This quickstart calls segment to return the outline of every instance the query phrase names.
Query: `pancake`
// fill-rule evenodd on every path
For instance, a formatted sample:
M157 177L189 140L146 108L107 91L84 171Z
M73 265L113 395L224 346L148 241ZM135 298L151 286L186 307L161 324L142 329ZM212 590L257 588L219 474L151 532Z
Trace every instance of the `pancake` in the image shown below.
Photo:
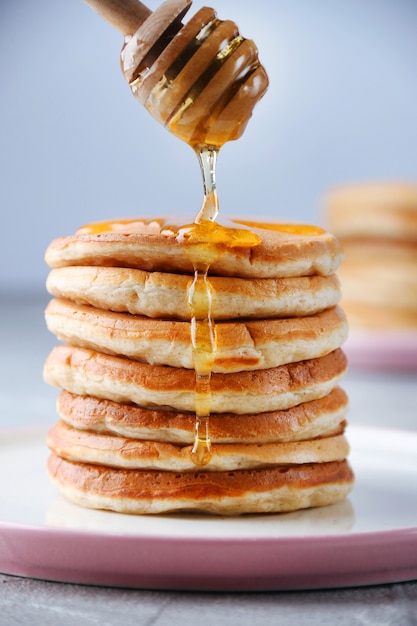
M210 415L210 438L212 443L268 443L304 440L343 432L348 408L348 399L346 393L338 387L322 398L303 403L289 409L280 411L237 415L228 413ZM57 399L57 411L62 420L77 429L99 433L120 435L124 437L178 444L193 444L195 433L195 417L193 413L184 413L158 409L152 409L100 399L89 396L80 396L62 390Z
M366 183L354 185L341 186L330 191L325 198L326 212L326 219L330 229L340 239L356 237L363 238L373 237L379 239L409 242L417 242L417 183L387 183Z
M196 378L194 371L181 368L151 365L86 349L68 346L56 346L47 358L44 368L44 379L50 384L79 395L89 395L118 402L127 402L149 407L166 406L182 411L194 411ZM231 413L241 414L286 409L301 403L323 397L336 387L346 370L346 357L340 348L322 357L263 370L225 374L215 373L211 375L211 413Z
M155 514L173 512L201 512L225 515L238 515L248 513L262 513L285 512L315 506L329 505L344 499L352 489L354 476L346 460L341 461L229 472L190 472L186 473L117 469L65 460L52 454L48 461L48 470L52 481L65 497L79 505L91 508L106 509L128 514Z
M111 435L93 433L88 431L80 431L60 421L48 433L47 444L56 455L66 459L120 468L182 472L195 472L196 468L191 457L192 445L181 446L163 442L145 441ZM241 443L212 445L212 455L208 463L204 464L204 471L231 471L281 465L311 463L319 463L344 460L349 452L346 438L341 434L333 436L305 441L262 444L245 444Z
M193 279L186 275L150 272L130 268L80 266L76 267L64 267L50 271L47 281L47 289L52 295L69 299L79 304L91 305L101 309L123 312L155 318L171 318L190 320L193 314L186 294ZM249 318L297 317L314 314L336 305L340 298L340 286L336 275L287 278L251 279L210 276L210 288L212 293L211 312L212 318L218 320Z
M104 353L126 356L146 363L192 369L193 361L190 322L152 319L146 317L107 311L90 306L79 305L63 299L54 299L47 306L45 314L48 329L64 342L76 346L90 348ZM348 330L346 318L341 308L335 307L315 315L298 318L237 322L222 322L216 324L216 347L213 371L226 373L236 371L271 368L284 364L322 356L341 346L346 339Z
M401 268L397 265L383 262L376 258L368 259L366 263L361 263L356 260L347 260L346 265L341 269L339 274L343 287L343 295L344 301L355 301L380 306L383 311L384 306L412 311L417 315L417 262L415 267L415 271L401 272Z
M415 273L415 269L417 265L417 242L406 242L376 238L369 236L365 238L348 238L344 239L344 247L348 249L348 258L345 258L341 266L338 271L338 276L347 263L353 263L365 265L372 263L380 268L380 274L387 268L394 267L400 281L403 273L408 274Z
M170 225L173 219L136 219L113 222L104 222L79 229L76 234L54 240L47 249L45 259L48 265L53 268L78 265L97 265L134 268L150 271L184 273L193 274L193 267L184 246L178 239L178 225ZM339 243L335 237L322 229L312 226L281 224L261 224L233 219L229 226L237 228L248 228L262 238L262 243L254 248L235 248L223 250L218 259L210 265L210 276L229 276L245 278L273 278L317 275L333 275L342 260L342 251ZM184 219L183 224L192 223L192 219Z

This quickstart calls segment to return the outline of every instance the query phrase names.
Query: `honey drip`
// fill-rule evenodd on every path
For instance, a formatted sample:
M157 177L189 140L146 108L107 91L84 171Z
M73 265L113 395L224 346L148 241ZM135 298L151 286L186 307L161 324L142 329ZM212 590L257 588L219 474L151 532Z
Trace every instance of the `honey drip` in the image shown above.
M219 207L216 183L216 169L218 150L207 148L197 151L201 170L203 176L204 196L204 200L202 208L196 218L196 223L201 223L207 221L216 221L219 211Z
M211 402L211 376L216 354L216 326L211 314L212 289L208 276L210 265L222 255L226 249L238 246L254 246L260 243L261 239L251 231L221 226L216 221L219 211L219 205L216 184L216 167L218 150L205 147L197 152L203 177L204 193L204 203L193 224L180 228L177 239L185 244L185 249L194 267L194 278L188 290L188 301L191 312L191 334L193 363L196 376L195 391L195 413L196 417L195 438L191 458L196 465L205 465L211 460L211 447L209 425Z
M192 312L191 327L191 334L193 358L193 363L196 377L194 402L196 419L194 445L191 453L193 462L197 465L206 465L211 459L211 445L209 431L209 421L211 405L211 374L216 348L215 326L211 317L211 291L208 279L208 266L204 271L196 269L193 283L190 287L188 295Z
M191 257L194 268L194 280L188 292L188 300L192 311L191 324L191 334L193 362L196 377L195 398L195 413L196 417L194 445L191 453L191 457L194 463L199 466L207 464L212 456L209 426L209 420L211 408L211 375L216 349L216 340L215 327L211 314L211 290L208 274L210 264L218 255L211 247L207 247L204 241L196 245ZM203 229L211 230L209 224L213 224L217 217L219 209L216 185L216 170L217 150L204 149L197 153L199 158L200 166L203 177L204 199L203 205L195 220L196 225Z

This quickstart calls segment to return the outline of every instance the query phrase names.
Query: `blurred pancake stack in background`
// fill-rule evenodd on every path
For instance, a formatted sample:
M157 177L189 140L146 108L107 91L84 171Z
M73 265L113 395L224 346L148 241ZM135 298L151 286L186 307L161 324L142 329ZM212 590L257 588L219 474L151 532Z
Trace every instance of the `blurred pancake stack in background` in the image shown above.
M417 184L381 183L360 184L336 188L330 191L325 200L326 226L339 239L344 251L344 259L338 272L342 287L342 305L347 315L351 330L351 334L347 348L355 341L361 342L365 349L376 350L385 344L387 363L383 358L380 364L401 365L401 352L403 356L402 364L417 364ZM366 343L369 338L374 341L373 345ZM365 362L367 358L364 352L362 356Z

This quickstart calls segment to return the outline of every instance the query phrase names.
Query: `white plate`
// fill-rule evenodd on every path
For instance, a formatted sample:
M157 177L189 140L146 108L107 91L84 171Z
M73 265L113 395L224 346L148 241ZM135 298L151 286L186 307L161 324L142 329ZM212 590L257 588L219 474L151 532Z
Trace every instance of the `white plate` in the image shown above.
M115 513L83 509L64 500L49 483L45 468L46 461L45 428L0 433L0 572L67 582L148 588L226 590L259 590L315 588L360 585L403 581L417 578L417 433L366 428L349 427L348 436L352 449L350 460L356 475L356 484L350 497L341 504L287 514L231 518L185 515L147 516L126 516Z

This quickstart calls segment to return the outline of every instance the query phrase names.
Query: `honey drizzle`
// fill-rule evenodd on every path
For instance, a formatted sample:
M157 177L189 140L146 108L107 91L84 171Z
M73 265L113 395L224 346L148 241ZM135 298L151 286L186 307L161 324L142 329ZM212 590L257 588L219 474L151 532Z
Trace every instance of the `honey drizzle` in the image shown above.
M215 325L211 315L211 288L208 276L210 264L218 254L209 248L201 249L204 242L195 248L191 258L194 269L194 279L188 291L188 301L190 305L192 314L191 323L191 335L193 363L196 377L195 392L195 436L191 456L193 463L198 466L205 465L210 461L212 454L209 427L209 423L211 408L211 376L216 349L216 338ZM194 220L196 224L203 225L216 220L219 210L216 181L217 150L206 148L197 152L203 178L204 200L201 210Z
M219 210L216 182L216 169L218 149L205 146L196 151L203 177L204 199L202 207L193 224L179 229L177 239L185 244L184 248L192 263L194 270L194 278L188 290L188 301L191 312L191 334L193 365L196 377L195 388L195 437L191 455L192 461L197 465L205 465L210 461L212 453L209 429L209 424L211 405L211 376L216 354L216 326L211 314L212 290L208 275L210 267L226 250L236 247L251 247L261 243L261 238L249 230L223 227L216 222Z
M215 326L211 316L211 290L208 278L208 267L203 270L196 269L194 279L189 289L188 296L192 312L191 327L191 334L193 363L196 377L194 402L195 408L195 434L194 445L191 453L191 457L195 465L205 465L211 460L211 446L209 430L209 421L211 406L211 375L216 347Z

